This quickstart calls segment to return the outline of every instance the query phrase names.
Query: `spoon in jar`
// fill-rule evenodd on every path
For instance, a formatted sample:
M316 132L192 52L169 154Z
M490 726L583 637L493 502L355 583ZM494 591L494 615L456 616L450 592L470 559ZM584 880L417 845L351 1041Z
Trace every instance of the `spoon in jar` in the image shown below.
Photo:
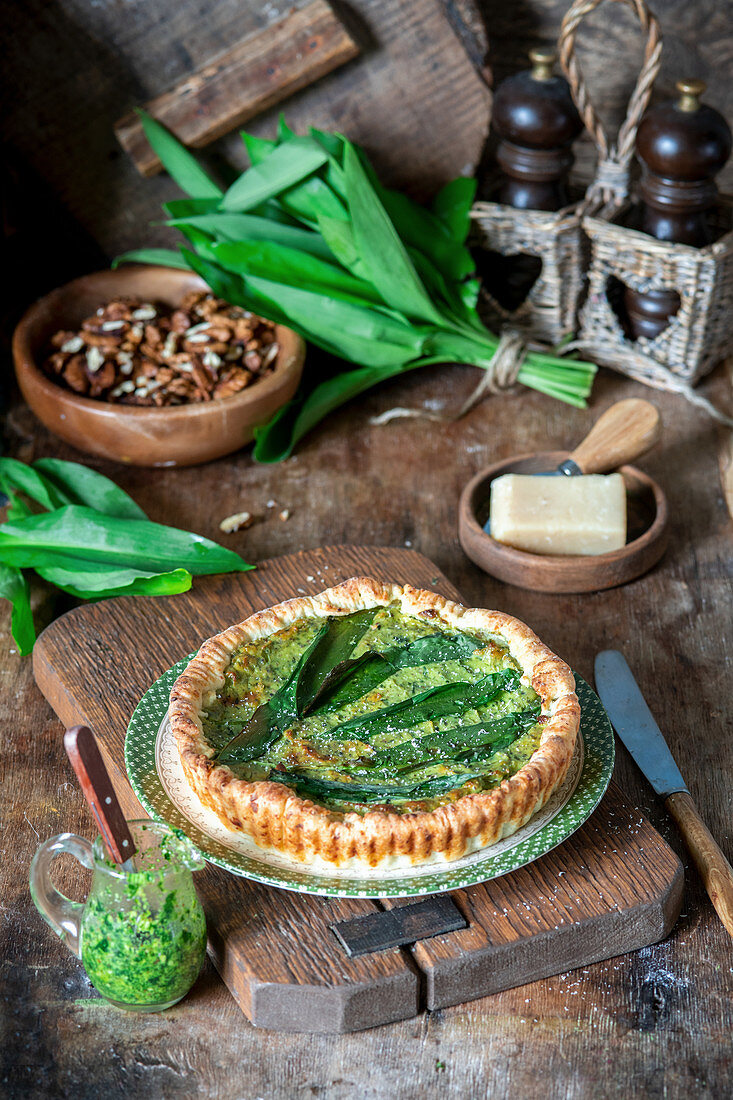
M136 868L133 860L136 850L132 836L92 731L86 726L79 725L68 728L64 736L64 747L78 779L83 793L96 819L104 845L110 858L126 872L134 872Z

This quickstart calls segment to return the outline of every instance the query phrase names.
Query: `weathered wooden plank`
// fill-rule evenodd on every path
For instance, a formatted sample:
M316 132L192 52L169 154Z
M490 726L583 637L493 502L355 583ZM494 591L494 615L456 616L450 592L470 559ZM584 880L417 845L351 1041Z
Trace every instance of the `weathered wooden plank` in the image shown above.
M431 1009L457 1004L654 942L668 933L679 913L683 880L679 859L644 819L632 811L618 792L577 836L534 866L455 895L469 927L415 945L412 954L425 979L426 1005ZM113 697L112 710L100 711L91 682L107 688L120 657L107 638L121 639L142 664L126 685L137 698L144 692L147 669L162 657L167 668L202 640L191 633L195 619L206 617L205 635L232 622L232 604L237 604L237 618L300 591L313 592L357 572L388 579L409 577L412 584L456 594L430 561L408 549L335 547L272 559L254 573L222 577L178 597L105 601L72 611L48 627L36 645L33 660L37 682L64 722L82 721L94 727L119 786L126 788L123 757L124 730L132 705ZM356 1030L416 1014L419 981L398 951L351 955L340 949L329 925L360 916L375 917L376 904L368 901L336 902L269 889L210 868L199 880L210 928L210 953L219 972L249 1019L260 1027L321 1032Z
M454 900L469 922L467 930L414 944L413 955L426 977L427 1005L430 1009L442 1008L619 955L665 938L673 927L680 910L684 880L680 860L647 821L633 809L614 784L588 823L568 841L536 862L504 878L452 893ZM402 904L385 899L384 905Z
M426 898L333 924L331 928L349 957L382 951L397 946L412 944L417 941L455 931L467 926L467 922L460 912L449 894L440 894Z
M158 96L145 105L146 110L169 129L185 144L197 148L205 146L357 56L359 49L326 0L312 0L303 7L292 11L262 31L251 34L189 75L173 89ZM132 112L118 121L114 128L118 139L143 176L149 177L161 170L162 165L148 143L138 116Z

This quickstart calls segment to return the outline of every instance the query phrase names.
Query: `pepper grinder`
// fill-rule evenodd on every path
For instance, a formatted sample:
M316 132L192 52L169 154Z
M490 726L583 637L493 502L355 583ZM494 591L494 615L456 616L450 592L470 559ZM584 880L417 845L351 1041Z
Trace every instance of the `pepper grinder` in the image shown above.
M636 143L637 154L642 166L641 192L642 202L640 229L659 240L702 248L716 238L709 216L715 207L718 193L713 177L723 168L731 153L731 131L719 111L699 102L706 86L701 80L677 81L678 98L647 111L639 127ZM662 332L679 308L680 298L676 288L637 292L625 287L624 298L631 336L653 338Z
M582 129L582 123L572 99L567 81L553 72L556 56L553 52L535 49L529 53L533 69L518 73L502 82L495 94L492 121L500 140L496 157L504 175L496 196L498 202L520 209L555 211L569 202L566 187L568 173L574 159L570 146Z

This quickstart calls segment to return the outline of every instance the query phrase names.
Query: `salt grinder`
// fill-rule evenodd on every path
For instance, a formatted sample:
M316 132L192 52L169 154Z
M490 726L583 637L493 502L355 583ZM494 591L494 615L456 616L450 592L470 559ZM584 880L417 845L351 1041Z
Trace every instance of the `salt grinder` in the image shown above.
M722 114L699 101L707 86L699 79L677 82L679 97L648 111L640 123L636 144L637 154L642 166L641 192L642 202L640 229L658 240L683 244L700 248L713 242L715 235L710 216L715 207L718 193L714 178L723 167L731 154L731 132ZM679 308L680 300L676 287L641 292L625 288L624 299L631 336L653 338L662 332Z
M582 129L582 123L572 99L567 81L553 72L556 54L543 50L532 50L529 54L533 69L516 74L503 81L495 93L492 122L500 140L497 152L497 159L503 175L496 197L497 202L520 209L555 211L569 203L566 187L568 173L574 159L570 146Z

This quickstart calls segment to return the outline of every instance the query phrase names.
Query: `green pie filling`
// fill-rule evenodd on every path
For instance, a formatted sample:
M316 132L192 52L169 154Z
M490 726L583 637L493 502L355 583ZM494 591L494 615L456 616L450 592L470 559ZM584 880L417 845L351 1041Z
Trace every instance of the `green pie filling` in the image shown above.
M524 765L540 745L540 699L531 687L521 682L521 669L502 640L487 633L461 633L438 618L406 615L397 604L340 616L302 620L268 637L236 648L224 673L224 683L202 713L203 732L217 762L227 765L240 779L280 781L304 797L331 810L365 812L379 807L402 813L434 809L472 792L493 788Z

